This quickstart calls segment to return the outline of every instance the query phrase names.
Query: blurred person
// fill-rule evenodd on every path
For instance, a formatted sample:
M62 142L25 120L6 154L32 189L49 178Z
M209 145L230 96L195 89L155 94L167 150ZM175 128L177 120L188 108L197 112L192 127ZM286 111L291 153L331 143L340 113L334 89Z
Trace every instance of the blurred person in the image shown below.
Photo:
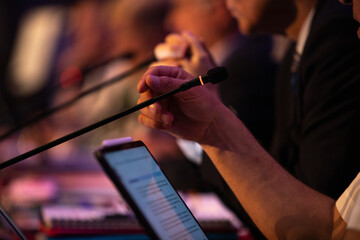
M109 80L133 68L139 64L149 60L153 58L153 49L166 35L164 28L164 18L168 8L168 4L167 0L140 0L135 3L129 0L110 0L103 3L97 11L106 27L106 40L103 44L110 44L107 48L106 52L101 53L109 60L105 63L88 72L80 84L79 92L85 91ZM61 117L56 117L55 121L60 125L67 125L71 116L71 121L80 127L88 125L120 112L137 103L138 95L136 88L138 78L145 72L146 68L145 66L131 75L115 83L110 86L95 92L83 98L76 104L62 113ZM87 138L82 138L75 144L75 148L81 148L92 149L99 146L104 139L131 136L135 139L140 139L149 144L149 147L156 156L160 158L164 155L171 154L173 146L176 146L172 136L161 132L147 129L141 126L136 119L136 113L107 125L90 133ZM167 142L170 137L174 145L168 144L171 149L167 150L159 147L163 141ZM60 102L63 101L64 97L61 95L56 97ZM92 151L88 151L87 156L92 158ZM67 94L65 90L62 94Z
M184 138L198 141L210 156L214 163L247 211L268 239L286 238L293 239L358 239L360 235L360 201L358 183L360 179L360 174L343 194L336 203L329 197L311 189L297 180L283 169L259 144L242 123L205 88L193 88L159 104L154 104L148 108L142 110L139 121L146 126L154 128L167 130L173 134ZM138 89L141 94L141 101L145 101L149 97L163 93L177 87L185 80L189 80L194 77L178 68L164 67L155 67L149 69L139 82ZM360 53L358 45L352 45L352 52L345 52L348 56L355 52L355 58L347 59L349 65L358 66L357 57ZM360 39L359 25L355 25L352 21L342 21L338 18L338 23L345 24L341 26L354 32L356 28ZM354 1L353 13L355 19L359 20L359 1ZM359 79L359 68L357 66L354 78ZM353 75L343 75L343 82L347 77L353 79ZM348 65L343 65L343 73L348 71ZM344 37L343 41L348 44L353 42ZM342 47L338 45L328 49L334 50ZM360 167L355 167L354 171L359 172ZM340 6L335 13L342 12ZM352 165L352 162L345 162L346 165ZM327 38L320 43L324 44ZM346 104L341 106L347 108ZM282 6L286 9L286 5Z
M282 33L294 41L291 45L284 60L281 64L276 86L276 127L271 149L272 155L293 175L307 185L334 198L338 197L355 176L359 165L353 158L357 151L356 141L360 129L356 127L360 118L358 110L359 101L358 92L359 87L358 72L360 61L356 52L359 46L353 32L354 25L350 8L343 6L336 0L277 1L265 0L254 3L247 3L235 0L227 0L228 6L238 22L240 30L246 34L271 33ZM209 55L199 43L193 43L190 51L195 52L204 58ZM198 62L207 63L202 59L197 59Z
M219 84L219 95L223 102L232 109L253 133L265 148L269 147L273 129L273 112L274 86L276 67L275 60L272 54L272 40L270 36L243 36L238 30L236 21L231 15L226 6L225 0L197 0L193 1L185 0L172 0L171 10L168 15L166 23L170 31L174 31L180 33L186 31L190 32L203 41L203 42L208 49L215 64L227 67L230 76L227 81ZM193 67L196 60L192 59L194 54L187 50L190 49L189 44L185 38L179 34L172 34L167 37L164 43L158 45L155 50L160 64L168 64L180 66L193 75L200 75L205 73L208 69L199 70ZM172 47L179 44L183 44L184 51L175 53Z
M62 29L62 24L64 17L64 6L59 5L32 3L26 3L21 1L16 4L8 4L4 7L6 12L2 17L6 23L3 34L3 41L7 49L0 54L5 57L2 65L5 69L1 74L2 78L1 83L2 98L6 101L7 109L1 117L9 127L15 126L31 116L35 112L43 109L49 106L49 95L44 94L49 90L51 84L49 80L53 66L53 58L55 54L58 42L57 41ZM41 95L41 100L38 99Z
M84 0L78 0L68 7L67 12L64 34L65 34L57 61L57 68L58 74L62 74L67 68L74 67L81 69L99 62L101 62L107 59L110 46L111 43L108 35L109 30L102 10L107 1L92 0L88 1Z
M101 6L101 1L76 1L72 4L67 5L56 4L37 7L28 12L23 19L24 22L15 53L10 70L16 72L15 77L12 82L13 91L17 91L19 95L35 94L39 87L43 89L41 94L36 94L33 101L25 101L21 107L27 111L32 110L27 118L23 117L19 122L24 122L56 105L72 98L78 93L78 87L75 83L72 89L65 89L59 83L60 78L57 74L74 65L81 68L103 57L104 48L98 46L108 46L102 39L106 30L102 29L103 23L98 10ZM61 115L57 115L35 123L20 131L16 139L8 138L13 146L11 151L5 151L16 155L51 141L68 130L79 126L76 122L68 121L67 126L63 124L56 124ZM35 157L45 163L49 157L46 152ZM30 108L29 105L37 105L36 110ZM73 115L68 111L68 120ZM3 157L8 158L14 157L8 154ZM4 147L8 147L5 142Z

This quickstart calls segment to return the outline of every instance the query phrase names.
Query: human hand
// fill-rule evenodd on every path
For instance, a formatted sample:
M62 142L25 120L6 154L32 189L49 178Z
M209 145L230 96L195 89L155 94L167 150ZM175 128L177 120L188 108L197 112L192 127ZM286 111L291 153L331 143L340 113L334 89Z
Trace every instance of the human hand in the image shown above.
M176 136L187 139L196 141L201 143L206 136L214 116L217 112L218 108L225 107L207 88L199 86L176 94L175 96L167 98L148 107L142 109L139 118L140 123L147 127L166 130ZM177 67L163 66L150 67L139 81L138 88L140 95L139 103L140 103L176 88L186 81L193 79L194 77L182 69Z
M158 61L151 66L156 66L161 65L181 67L186 71L196 76L202 75L212 68L216 67L211 55L205 45L196 36L189 32L185 32L181 34L174 33L167 36L164 43L161 43L156 46L154 52Z

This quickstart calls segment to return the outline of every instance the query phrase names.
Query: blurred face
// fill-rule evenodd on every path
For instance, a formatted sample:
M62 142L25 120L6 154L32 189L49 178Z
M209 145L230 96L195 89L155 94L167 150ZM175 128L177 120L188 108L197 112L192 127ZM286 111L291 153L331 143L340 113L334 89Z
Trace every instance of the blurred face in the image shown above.
M171 10L166 20L167 28L171 31L181 32L187 30L198 36L202 38L207 38L207 33L211 31L211 24L208 22L211 21L211 1L203 0L171 0Z
M237 19L239 28L241 32L245 34L260 33L284 33L286 29L294 20L296 16L296 9L293 0L226 0L227 5L233 16Z
M353 4L353 16L355 20L359 23L360 23L360 0L340 0L341 3L346 4ZM357 34L360 40L360 25L357 32Z

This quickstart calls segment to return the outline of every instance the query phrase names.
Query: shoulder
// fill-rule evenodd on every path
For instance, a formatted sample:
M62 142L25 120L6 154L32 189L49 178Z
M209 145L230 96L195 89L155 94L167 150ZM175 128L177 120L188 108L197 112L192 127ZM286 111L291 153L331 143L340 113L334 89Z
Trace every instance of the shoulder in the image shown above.
M325 86L331 89L335 89L339 87L350 86L359 88L360 76L360 42L356 34L358 26L352 17L352 14L340 5L331 8L326 5L319 8L315 14L312 25L304 50L300 66L300 72L303 82L308 90L314 89L315 90L324 89ZM323 93L327 96L320 97L327 97L329 94L328 89ZM334 8L339 8L339 11L333 11ZM333 2L334 0L324 1L327 2ZM331 6L335 4L334 2Z
M360 44L356 34L358 25L352 16L351 8L342 5L335 0L328 0L326 1L320 1L319 5L316 10L310 31L305 47L303 55L304 59L311 56L327 56L329 57L338 54L344 54L349 52L358 53L360 50Z

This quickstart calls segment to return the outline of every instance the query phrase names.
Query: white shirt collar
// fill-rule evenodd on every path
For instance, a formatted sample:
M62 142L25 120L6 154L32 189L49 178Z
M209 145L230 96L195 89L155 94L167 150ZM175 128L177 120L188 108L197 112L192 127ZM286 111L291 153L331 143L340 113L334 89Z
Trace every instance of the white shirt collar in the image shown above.
M301 28L296 46L296 53L300 55L301 56L303 52L305 45L307 39L310 31L310 29L314 15L315 12L314 7L309 13L303 24Z
M347 224L347 229L352 229L360 231L360 171L357 176L349 186L338 199L336 202L336 207L340 214L340 215Z

